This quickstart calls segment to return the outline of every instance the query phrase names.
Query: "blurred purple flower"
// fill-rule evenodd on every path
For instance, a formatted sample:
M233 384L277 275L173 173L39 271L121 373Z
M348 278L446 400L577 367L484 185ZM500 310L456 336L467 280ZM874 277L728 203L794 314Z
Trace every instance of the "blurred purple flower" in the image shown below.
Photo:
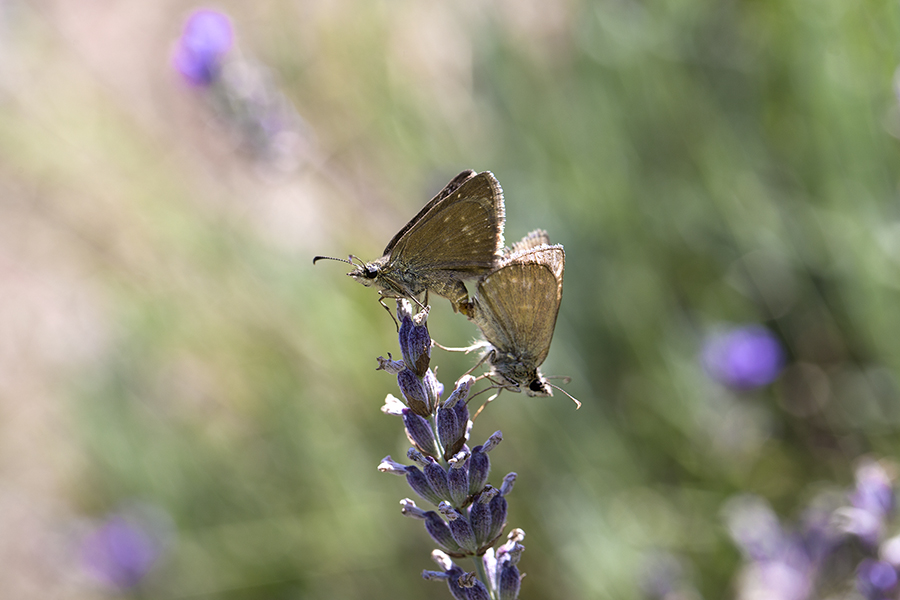
M887 519L894 510L895 500L892 478L880 463L869 460L861 462L856 471L856 487L849 496L850 506L840 508L835 514L841 529L856 536L869 545L874 546L883 538Z
M806 531L799 533L784 529L769 505L763 499L750 495L734 497L725 508L725 517L732 538L744 553L746 560L739 586L741 598L767 598L773 600L806 600L812 593L821 560L827 552L830 542L821 539L817 528L813 528L808 536Z
M898 575L896 569L888 562L869 559L864 559L860 564L857 570L857 588L864 597L871 600L885 600L891 597L896 590L898 582Z
M173 59L173 65L189 83L199 86L208 86L217 78L221 69L222 59L232 46L233 40L233 32L231 22L228 16L221 12L209 9L201 9L192 13L187 19L182 34L177 43Z
M888 516L894 508L895 501L892 478L878 462L865 461L856 469L856 487L850 498L852 505L882 517Z
M150 570L159 558L165 548L165 538L168 529L167 516L144 511L127 511L113 514L82 539L80 546L81 560L86 571L100 582L109 586L123 589L135 586Z
M711 336L704 345L701 358L702 364L710 377L731 388L745 390L767 385L776 379L784 364L784 352L776 337L767 329L757 324L735 328Z

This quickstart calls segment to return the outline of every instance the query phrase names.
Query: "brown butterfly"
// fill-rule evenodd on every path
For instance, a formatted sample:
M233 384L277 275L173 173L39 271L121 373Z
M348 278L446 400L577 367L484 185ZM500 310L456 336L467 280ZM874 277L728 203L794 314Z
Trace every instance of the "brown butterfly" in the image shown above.
M538 369L547 357L555 327L562 294L565 253L562 245L551 245L545 231L535 230L506 250L498 267L477 282L474 296L466 312L482 332L489 350L483 359L492 367L487 377L496 383L498 387L516 392L524 391L528 396L551 396L553 387Z
M314 257L313 263L323 258L351 263L356 268L347 274L364 285L378 288L383 302L383 298L410 298L422 307L419 297L424 293L433 292L449 299L455 311L469 309L468 292L463 281L485 275L497 266L503 251L503 233L505 218L503 194L499 183L492 173L486 171L478 174L468 169L455 177L411 220L391 240L378 260L366 263L351 255L348 261L321 256Z

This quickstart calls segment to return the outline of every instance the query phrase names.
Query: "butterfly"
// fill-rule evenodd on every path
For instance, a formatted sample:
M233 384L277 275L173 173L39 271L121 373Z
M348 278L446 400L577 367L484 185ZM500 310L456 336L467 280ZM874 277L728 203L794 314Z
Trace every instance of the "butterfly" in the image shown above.
M380 259L366 263L353 256L346 261L356 267L348 275L366 286L378 288L383 306L385 298L408 298L423 306L419 299L423 293L432 292L449 299L455 312L469 310L468 292L463 281L485 275L497 266L504 249L503 231L505 222L505 212L502 188L492 173L466 170L455 177L402 228L387 245ZM314 261L331 257L317 256Z
M539 367L547 357L554 331L562 296L565 253L562 245L551 245L547 234L542 230L535 230L506 250L498 266L476 283L475 292L466 312L479 328L485 339L479 346L490 348L483 358L492 368L487 377L501 388L517 392L523 391L529 396L551 396L553 387L541 373Z

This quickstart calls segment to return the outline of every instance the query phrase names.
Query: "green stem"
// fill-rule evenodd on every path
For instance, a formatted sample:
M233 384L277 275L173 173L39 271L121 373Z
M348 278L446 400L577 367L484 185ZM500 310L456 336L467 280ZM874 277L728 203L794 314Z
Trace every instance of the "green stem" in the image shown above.
M494 591L487 576L482 557L474 556L473 561L475 564L475 570L479 579L482 581L487 588L492 599L496 598Z

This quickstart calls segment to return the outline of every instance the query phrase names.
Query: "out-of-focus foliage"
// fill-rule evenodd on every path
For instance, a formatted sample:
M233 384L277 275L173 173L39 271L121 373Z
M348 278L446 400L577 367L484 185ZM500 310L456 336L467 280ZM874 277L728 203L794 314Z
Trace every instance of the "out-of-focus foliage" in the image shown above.
M573 377L566 389L585 404L576 414L570 401L502 395L475 423L475 443L502 428L505 441L490 455L496 472L518 472L508 523L526 530L522 598L638 598L661 555L674 558L703 598L733 596L742 559L725 526L729 500L752 494L788 523L823 489L848 489L861 456L892 457L900 450L897 370L900 366L900 226L897 138L900 130L893 75L900 59L900 4L849 0L705 1L306 1L223 2L205 7L227 14L233 35L217 69L185 81L179 38L196 6L185 2L101 3L5 0L0 7L0 496L0 579L15 598L361 598L450 597L440 584L420 580L432 546L420 523L399 516L405 483L375 472L384 455L403 456L407 443L396 420L378 412L394 378L374 371L376 356L397 351L395 329L371 291L352 282L337 263L310 264L315 253L376 259L391 236L450 178L464 168L493 171L505 189L508 241L540 226L566 248L565 292L553 346L542 372ZM436 298L430 332L443 345L462 346L476 337L475 327ZM434 350L432 364L449 387L475 360Z

